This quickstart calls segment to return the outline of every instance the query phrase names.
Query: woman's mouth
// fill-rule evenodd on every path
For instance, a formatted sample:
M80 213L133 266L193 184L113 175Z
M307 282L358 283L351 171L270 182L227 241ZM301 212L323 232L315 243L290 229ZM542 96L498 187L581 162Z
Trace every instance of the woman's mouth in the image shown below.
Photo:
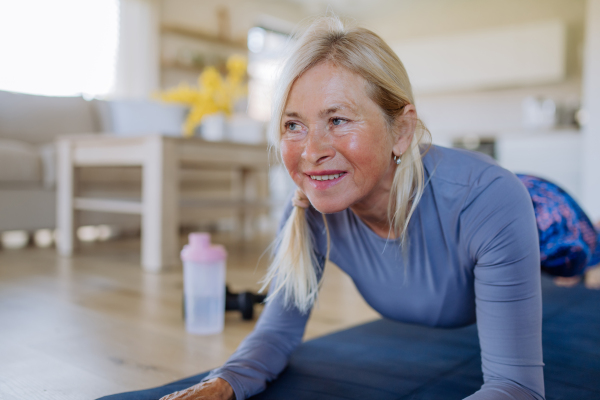
M310 175L310 178L314 180L321 181L331 180L339 178L343 173L337 173L339 174L323 175Z
M344 178L347 173L344 171L318 171L312 172L312 171L306 173L312 186L317 189L326 189L336 184Z

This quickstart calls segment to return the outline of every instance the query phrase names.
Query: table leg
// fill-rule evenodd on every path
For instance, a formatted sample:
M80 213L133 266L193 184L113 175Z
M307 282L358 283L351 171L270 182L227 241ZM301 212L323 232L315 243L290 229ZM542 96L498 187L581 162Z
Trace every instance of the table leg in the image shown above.
M147 271L157 272L164 268L175 265L178 261L179 244L178 239L179 215L179 169L176 143L159 136L150 136L146 144L146 157L143 168L142 209L142 247L141 251L142 267Z
M74 174L74 167L72 157L72 150L71 143L66 140L60 140L57 144L57 186L56 191L57 195L56 212L56 224L58 232L57 243L57 249L60 255L69 256L73 254L76 245L75 238L75 221L74 198L74 187L75 183Z

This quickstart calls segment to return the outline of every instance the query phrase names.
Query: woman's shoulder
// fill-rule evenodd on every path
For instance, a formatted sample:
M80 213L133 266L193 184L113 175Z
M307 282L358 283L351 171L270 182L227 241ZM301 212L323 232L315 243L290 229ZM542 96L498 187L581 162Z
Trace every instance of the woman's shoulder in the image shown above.
M516 176L511 172L503 168L491 157L482 153L462 149L441 147L433 144L423 157L423 162L426 173L426 178L433 182L443 182L447 184L458 185L472 188L484 186L500 178L506 178L511 182L519 182Z
M461 212L467 210L479 215L481 210L520 209L527 209L531 207L531 200L526 189L516 175L500 166L494 159L484 154L466 150L446 148L439 146L433 146L424 157L423 161L430 187L441 198L451 197L451 203L457 205L452 199L461 198L460 205Z

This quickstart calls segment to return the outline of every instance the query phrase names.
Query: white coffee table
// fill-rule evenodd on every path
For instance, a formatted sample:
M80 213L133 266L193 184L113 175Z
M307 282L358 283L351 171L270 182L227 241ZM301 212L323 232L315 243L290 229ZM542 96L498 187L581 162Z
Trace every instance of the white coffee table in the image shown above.
M254 189L247 190L256 180L256 173L264 173L270 168L266 145L250 145L225 142L209 142L196 138L167 137L156 134L133 137L121 137L95 134L91 135L63 136L57 140L57 223L58 233L57 248L60 254L66 256L72 255L76 247L75 232L76 225L75 214L76 210L87 210L142 215L141 264L146 271L159 271L164 268L178 263L179 244L178 239L180 196L179 174L183 167L226 167L239 172L237 185L242 188L239 198L218 200L220 207L229 202L232 207L239 207L242 211L249 207L268 207L268 195L260 197ZM142 166L142 192L140 201L77 197L75 173L77 167ZM197 207L210 206L210 202L198 202ZM248 198L247 193L254 194Z

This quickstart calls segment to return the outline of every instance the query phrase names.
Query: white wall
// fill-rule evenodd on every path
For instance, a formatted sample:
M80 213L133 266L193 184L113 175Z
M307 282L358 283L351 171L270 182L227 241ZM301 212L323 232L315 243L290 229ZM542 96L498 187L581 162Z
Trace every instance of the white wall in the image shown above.
M464 90L474 90L501 87L553 83L562 81L565 77L566 69L566 26L560 19L547 21L491 28L458 34L407 40L391 44L392 48L402 60L411 80L413 90L417 93Z
M454 137L466 135L474 135L495 136L525 131L523 122L522 103L523 99L529 96L539 96L552 99L562 104L578 104L580 100L580 80L573 78L564 82L556 84L539 86L503 89L420 95L416 95L416 104L419 115L433 134L434 139L450 140Z
M567 23L571 28L583 32L576 26L582 22L585 9L585 0L486 0L482 1L470 0L405 0L397 1L379 2L378 7L372 7L370 11L358 17L359 22L363 23L378 33L386 40L391 42L404 40L412 38L422 38L449 35L499 27L558 19Z
M507 135L496 141L496 153L497 159L501 166L515 172L537 176L551 181L559 185L575 198L579 202L582 198L581 150L582 138L580 134L570 131L549 133L538 135Z
M600 0L588 0L586 15L585 55L583 81L583 104L589 119L583 131L583 206L593 220L600 220Z

